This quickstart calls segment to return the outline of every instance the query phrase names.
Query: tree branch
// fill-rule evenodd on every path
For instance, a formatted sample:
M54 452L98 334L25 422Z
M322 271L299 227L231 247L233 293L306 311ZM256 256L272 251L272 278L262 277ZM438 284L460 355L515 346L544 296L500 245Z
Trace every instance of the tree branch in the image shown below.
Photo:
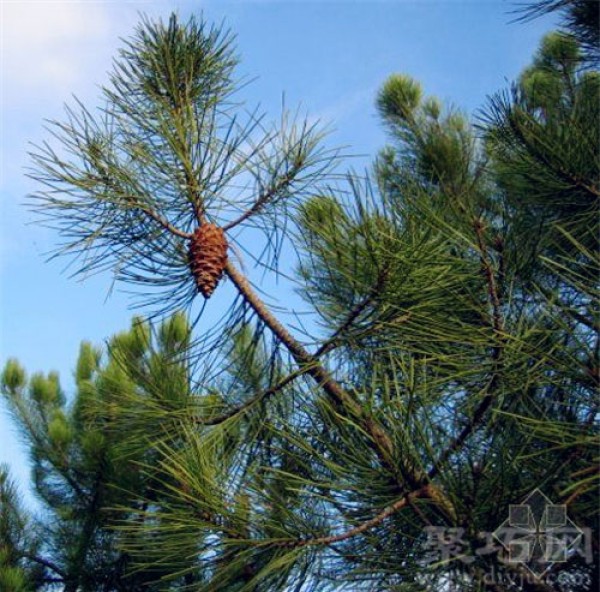
M166 219L159 215L157 212L140 201L138 196L127 194L123 195L119 188L118 184L111 178L103 166L98 169L100 177L93 176L93 179L102 183L109 189L126 202L129 207L135 208L142 212L172 234L185 239L191 238L192 234L183 231L173 225Z
M307 539L302 539L295 541L282 543L278 546L295 547L301 547L321 545L329 545L349 539L367 531L383 522L385 519L409 505L415 499L421 497L428 497L429 493L429 486L424 486L419 489L405 495L389 506L372 518L363 522L357 526L337 535L324 536Z
M217 416L210 418L198 418L193 421L201 425L212 426L217 425L247 410L257 403L266 398L275 394L299 377L307 372L309 366L305 366L290 374L273 386L259 392L243 403Z
M235 220L223 226L223 230L227 231L243 222L257 213L264 207L283 189L291 184L297 171L293 170L282 177L275 183L271 184L268 190L258 196L254 203Z
M258 316L271 330L278 339L283 343L299 366L306 371L334 402L362 422L363 426L372 439L379 457L390 470L395 473L395 451L391 439L381 426L373 418L366 416L361 406L302 345L289 332L269 310L265 304L255 292L244 275L235 268L229 260L224 270L242 296ZM405 475L412 485L420 483L420 476L410 475Z
M307 364L296 371L291 373L276 384L259 392L243 403L215 417L203 419L201 418L196 419L195 422L201 425L217 425L238 414L245 411L262 400L275 394L299 377L307 373L309 368ZM332 350L338 347L340 336L349 329L353 322L372 301L380 291L383 281L383 274L382 274L367 296L351 310L344 321L336 330L315 352L312 357L315 361Z
M344 321L335 331L319 348L315 353L313 357L317 358L327 353L336 347L339 341L340 336L349 330L353 323L380 293L388 276L388 269L383 269L379 274L377 280L365 298L363 299L349 312Z
M190 239L193 234L181 230L173 225L153 210L144 206L138 202L134 202L133 206L141 211L164 228L166 230L172 234L185 239ZM129 199L135 200L136 198L128 195Z
M50 561L31 553L21 551L19 554L24 558L44 566L59 575L63 579L60 581L67 581L68 577L67 573Z
M471 419L458 435L440 455L428 473L430 479L438 474L442 466L454 452L461 448L464 443L471 434L479 425L492 404L496 390L499 384L499 367L504 346L504 322L498 289L492 264L488 255L488 251L483 234L483 224L478 217L474 222L474 228L476 232L482 267L486 278L488 298L492 311L491 318L491 323L497 343L493 347L491 357L493 366L492 371L492 376L484 396L475 410Z

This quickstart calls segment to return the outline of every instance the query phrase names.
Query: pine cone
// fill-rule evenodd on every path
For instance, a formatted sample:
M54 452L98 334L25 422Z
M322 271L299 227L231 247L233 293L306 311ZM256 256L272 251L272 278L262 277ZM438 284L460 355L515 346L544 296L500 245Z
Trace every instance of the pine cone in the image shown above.
M192 237L188 253L190 269L198 289L206 299L211 296L222 276L227 260L227 254L228 244L222 229L212 224L204 224L197 228Z

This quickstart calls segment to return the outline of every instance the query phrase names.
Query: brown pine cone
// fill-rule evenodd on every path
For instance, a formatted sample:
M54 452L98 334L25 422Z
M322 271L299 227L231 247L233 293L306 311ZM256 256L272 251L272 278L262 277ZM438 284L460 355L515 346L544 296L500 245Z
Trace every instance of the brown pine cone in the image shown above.
M204 224L197 228L191 239L188 253L190 269L195 280L199 292L207 299L211 296L222 276L227 260L227 254L228 244L222 229L212 224Z

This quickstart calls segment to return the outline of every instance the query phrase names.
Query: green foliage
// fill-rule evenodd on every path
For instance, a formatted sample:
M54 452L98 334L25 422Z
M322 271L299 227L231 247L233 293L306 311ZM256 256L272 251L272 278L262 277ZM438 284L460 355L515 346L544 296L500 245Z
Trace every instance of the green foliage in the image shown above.
M267 248L255 258L275 275L281 246L287 240L298 257L295 277L288 278L305 300L305 312L267 306L231 262L225 270L238 296L220 324L198 326L199 338L181 312L154 326L141 318L110 340L105 355L85 342L80 349L74 401L67 406L56 375L27 374L12 360L1 375L6 399L31 448L37 493L57 519L42 547L55 561L66 590L121 589L263 591L294 590L485 590L492 571L505 592L548 590L544 583L511 584L520 571L496 553L479 554L482 533L491 533L507 519L509 507L539 487L583 527L597 520L598 374L599 339L597 210L598 206L598 73L586 68L575 37L550 34L512 91L495 97L475 127L462 112L424 95L420 85L407 75L393 75L383 86L376 103L390 138L373 165L373 179L352 174L332 185L319 184L329 165L311 128L278 129L246 152L256 119L238 129L231 102L233 56L227 39L193 20L182 26L174 17L167 25L145 21L120 57L108 97L110 125L98 124L85 109L67 125L57 124L62 143L77 149L76 162L63 163L49 147L34 158L50 189L38 195L40 207L70 237L67 250L87 257L81 271L118 261L118 276L124 281L168 287L165 310L192 299L186 247L194 227L207 221L218 223L233 242L232 228L251 220L267 233ZM573 556L560 567L566 592L589 589L598 572L597 555L592 563ZM430 558L428 527L459 530L466 557ZM249 174L255 191L229 202L225 194ZM273 311L293 312L299 341Z
M600 55L600 4L594 0L529 0L521 5L522 19L527 20L548 13L559 12L561 27L575 38L585 52L585 57L592 65L597 66Z
M33 524L19 502L17 490L11 481L6 467L0 465L0 589L7 592L29 592L33 591L41 576L40 571L34 560L39 543L39 537L33 528ZM17 366L13 359L10 363L13 369Z
M185 316L181 313L177 313L168 319L168 321L162 324L160 328L159 339L161 345L166 352L185 351L189 346L191 335L190 327Z
M391 124L412 118L422 98L422 90L420 85L411 78L405 75L393 75L386 81L377 98L377 105L382 116Z
M7 390L14 391L23 387L26 382L26 376L25 371L15 359L9 359L6 364L1 377L2 384Z
M596 122L600 119L600 86L597 72L582 72L578 70L579 55L572 39L559 34L552 34L545 38L532 66L524 74L511 94L498 95L493 100L485 121L488 146L500 187L506 192L508 205L515 213L511 229L515 234L507 239L520 251L514 254L523 260L523 274L531 267L529 259L536 256L534 249L550 256L567 257L575 262L582 252L568 236L572 236L584 249L596 254L599 244L595 226L600 198L598 183L600 176L600 155Z
M386 194L404 190L409 196L418 188L425 189L432 198L437 190L441 190L446 207L470 208L472 204L464 202L468 197L477 195L478 186L482 185L481 172L482 164L473 132L465 116L453 109L443 110L440 101L432 96L423 100L420 86L408 76L393 75L388 79L378 97L378 108L383 120L396 143L395 147L382 151L375 170L381 182L388 182ZM455 203L447 204L449 197Z
M79 386L85 381L90 381L95 372L98 370L101 356L101 352L90 343L85 341L81 343L79 353L75 375L76 382Z
M66 590L112 590L165 589L154 582L166 574L159 569L137 570L129 555L121 549L122 537L112 529L123 516L117 506L134 505L127 513L128 519L139 520L144 511L139 499L152 489L152 507L159 508L161 494L156 491L160 470L155 464L156 451L148 441L165 428L164 420L154 426L139 418L139 405L149 408L153 405L172 412L190 402L190 375L180 354L186 350L190 329L184 314L176 314L159 326L154 338L150 324L134 317L130 331L120 333L111 339L106 353L86 342L82 342L76 365L76 390L74 399L67 405L56 373L34 373L29 380L17 360L8 360L2 374L2 391L28 445L33 463L35 491L43 505L43 513L39 518L40 536L27 532L26 519L14 501L16 494L4 476L0 486L2 501L0 516L1 539L8 547L0 562L1 590L30 590L32 582L27 570L36 565L31 548L39 549L38 571L42 570L36 589L42 589L45 581L60 581ZM167 573L176 569L170 564ZM172 586L178 586L176 577Z
M115 62L109 85L102 88L103 107L95 112L78 103L67 107L65 120L51 122L48 129L54 140L34 148L31 176L40 182L40 190L30 198L33 209L64 236L65 242L56 254L69 255L82 263L78 274L111 270L116 280L144 286L143 303L152 305L157 312L172 312L191 305L198 291L188 265L188 242L197 226L208 222L229 228L249 226L262 232L266 246L259 262L270 267L278 257L281 235L290 202L302 195L313 180L322 180L335 162L338 153L321 148L319 128L284 112L277 123L269 124L259 110L246 107L234 94L243 84L234 77L236 58L230 33L193 17L182 23L174 13L167 22L143 19L132 38L126 41Z
M64 399L59 387L58 376L56 373L52 372L45 376L41 373L37 373L32 376L29 383L29 395L35 402L44 407L48 407L61 404Z

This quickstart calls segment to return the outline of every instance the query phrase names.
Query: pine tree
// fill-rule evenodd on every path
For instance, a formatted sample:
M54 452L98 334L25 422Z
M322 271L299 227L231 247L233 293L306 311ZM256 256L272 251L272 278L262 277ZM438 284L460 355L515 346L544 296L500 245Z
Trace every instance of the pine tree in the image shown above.
M548 13L559 13L562 30L576 39L580 46L583 59L597 65L600 58L600 4L595 0L531 0L520 5L521 20L529 20Z
M191 562L181 557L165 568L157 562L150 570L136 570L132 558L120 547L127 537L117 529L122 520L142 525L147 520L154 520L164 488L171 485L156 465L156 452L148 442L143 429L153 422L148 416L152 406L168 410L176 424L176 414L187 412L192 399L189 389L189 370L185 356L191 330L183 315L176 314L164 322L153 337L150 325L135 318L130 329L111 338L105 353L85 341L81 345L75 371L76 393L70 404L66 403L57 375L36 373L29 378L16 360L8 360L2 374L2 391L29 450L32 466L34 491L42 506L37 517L28 516L18 502L17 492L4 471L0 483L0 525L3 544L0 567L0 581L7 592L60 588L66 591L141 590L166 589L154 583ZM134 421L141 405L145 407L144 424ZM153 385L151 390L141 387L142 375ZM145 540L143 545L152 547L152 540ZM181 584L175 575L173 588Z
M596 513L598 380L597 242L592 228L598 205L598 77L589 67L581 69L577 39L562 35L549 37L511 94L497 96L475 129L464 115L423 94L420 84L407 76L393 75L381 89L377 103L391 141L378 157L373 176L332 176L337 154L323 151L317 129L287 119L268 132L255 112L242 124L245 111L232 100L234 60L228 36L193 20L181 25L174 16L167 24L144 21L118 60L101 117L80 106L53 129L69 160L47 144L36 152L34 177L46 185L36 196L38 210L58 226L65 240L63 251L78 256L80 272L112 268L120 281L138 284L151 313L193 305L198 293L225 308L224 320L209 329L200 315L195 336L184 346L190 373L192 404L180 407L145 398L132 405L127 387L108 406L122 421L125 450L143 439L161 476L144 496L153 519L130 519L139 500L121 508L120 547L140 570L165 569L164 578L191 578L181 586L199 590L553 590L552 585L528 576L527 567L507 562L480 533L492 533L508 516L509 507L540 487L582 526L593 527ZM293 335L230 257L234 249L248 253L263 269L288 280L304 298L313 318L302 326L303 342ZM575 555L551 569L563 577L562 590L582 590L598 573L598 561ZM136 385L159 398L178 389L147 371L136 376ZM432 557L439 531L454 537L451 555ZM295 255L298 262L293 276L281 259ZM155 508L152 490L160 492L160 505Z
M7 467L0 467L0 588L9 592L28 592L36 589L35 584L41 584L46 581L40 572L36 538L31 533L31 520L27 515L18 498L18 493L15 486L10 480Z

